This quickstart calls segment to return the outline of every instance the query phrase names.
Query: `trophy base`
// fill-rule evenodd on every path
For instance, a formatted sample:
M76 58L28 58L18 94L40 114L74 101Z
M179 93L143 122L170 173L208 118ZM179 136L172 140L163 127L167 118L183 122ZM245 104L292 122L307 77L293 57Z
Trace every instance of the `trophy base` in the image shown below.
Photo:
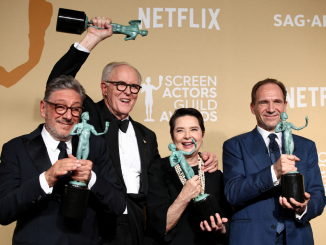
M74 34L82 34L86 29L85 24L86 26L86 17L87 19L85 12L78 11L67 9L59 8L58 16L57 21L56 31L60 32L64 32Z
M89 194L90 190L85 186L81 186L70 183L64 187L64 193L62 197L62 201L60 210L60 214L65 217L79 219L84 219L86 215Z
M281 176L281 178L282 196L286 198L289 203L291 203L290 200L291 197L295 199L297 201L301 203L305 202L304 191L305 193L304 184L304 178L302 174L298 173L288 173Z
M217 218L216 220L215 214L218 213L221 217L222 219L222 213L220 208L216 200L213 195L208 195L207 197L201 200L196 202L195 200L194 204L195 208L199 215L201 220L202 221L206 220L211 227L210 215L211 216L213 216L216 224L217 222Z

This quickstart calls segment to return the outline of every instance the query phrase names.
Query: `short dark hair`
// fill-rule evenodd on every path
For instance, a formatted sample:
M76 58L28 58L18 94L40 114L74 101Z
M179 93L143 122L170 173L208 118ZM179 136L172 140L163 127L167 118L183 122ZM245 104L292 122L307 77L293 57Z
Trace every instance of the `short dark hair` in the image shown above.
M62 75L62 76L59 77L54 79L50 82L47 84L45 92L44 100L48 100L53 92L54 92L65 89L71 89L75 91L79 94L82 101L83 101L85 97L86 97L84 87L74 78L75 77Z
M175 127L176 118L177 120L179 117L188 116L192 116L197 118L199 124L202 131L203 132L205 132L205 129L203 117L201 113L197 110L193 108L182 108L175 110L169 122L170 128L170 132L172 139L174 139L173 135L173 131Z
M254 85L253 89L252 87L251 99L251 103L254 104L255 104L256 100L256 93L260 86L267 84L275 84L279 86L283 93L284 102L286 101L287 91L283 83L275 79L273 79L267 78L267 79L260 81Z

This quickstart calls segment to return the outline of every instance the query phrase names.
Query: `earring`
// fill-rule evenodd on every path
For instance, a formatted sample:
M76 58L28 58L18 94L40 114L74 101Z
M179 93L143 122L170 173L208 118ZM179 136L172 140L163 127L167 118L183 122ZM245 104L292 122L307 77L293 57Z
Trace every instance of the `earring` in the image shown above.
M204 143L204 139L202 139L201 149L202 147L203 149Z

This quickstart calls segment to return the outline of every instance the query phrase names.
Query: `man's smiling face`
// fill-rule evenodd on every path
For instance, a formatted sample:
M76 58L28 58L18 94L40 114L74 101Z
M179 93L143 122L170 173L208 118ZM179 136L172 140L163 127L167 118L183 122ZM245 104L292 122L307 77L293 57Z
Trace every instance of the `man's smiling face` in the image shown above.
M76 123L77 124L79 121L80 116L73 116L69 108L66 113L62 115L58 114L55 109L55 106L45 102L43 99L40 104L40 112L42 117L45 118L45 125L46 129L51 135L55 139L61 141L66 141L71 138L70 133ZM82 107L82 101L79 94L75 90L69 89L64 89L53 92L49 98L48 101L55 104L60 104L64 105L68 107Z
M272 83L268 83L259 87L256 93L256 99L255 104L250 104L251 111L256 117L257 125L266 130L270 132L274 132L277 124L281 121L280 116L282 112L286 111L287 102L284 101L283 93L281 89L278 85Z
M137 100L138 94L134 94L130 92L130 87L127 87L125 91L118 91L116 84L112 83L108 84L103 80L101 85L102 93L105 98L105 102L107 106L113 115L120 120L121 120L127 117L134 106ZM121 65L116 67L115 67L110 76L107 80L112 81L118 82L119 81L124 82L128 84L133 84L140 85L139 83L137 74L133 68L127 65Z

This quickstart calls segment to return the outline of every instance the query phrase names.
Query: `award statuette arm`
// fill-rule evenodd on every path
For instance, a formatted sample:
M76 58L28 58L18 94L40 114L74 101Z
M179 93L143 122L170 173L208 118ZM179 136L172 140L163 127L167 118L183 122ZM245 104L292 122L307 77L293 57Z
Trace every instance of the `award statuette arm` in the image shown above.
M105 124L105 128L104 132L100 133L96 132L95 128L93 127L92 126L91 131L94 135L99 136L107 133L109 125L109 122L106 122Z

